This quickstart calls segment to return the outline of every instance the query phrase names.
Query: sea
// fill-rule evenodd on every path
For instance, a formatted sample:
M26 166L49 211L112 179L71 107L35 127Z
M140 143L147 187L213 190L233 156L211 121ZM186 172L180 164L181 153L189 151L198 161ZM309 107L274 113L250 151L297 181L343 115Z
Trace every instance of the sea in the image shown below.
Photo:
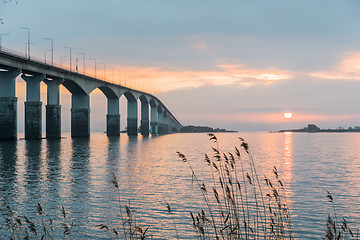
M194 182L194 173L199 182L206 182L211 178L211 171L204 159L205 153L211 158L215 147L222 153L235 153L235 148L241 149L241 137L247 142L259 177L261 182L264 175L272 175L275 166L284 185L283 198L290 210L293 235L295 239L320 239L326 235L326 222L329 215L340 223L346 219L349 228L356 229L360 227L360 133L280 133L258 132L235 132L231 133L216 133L217 143L205 133L179 133L157 136L141 137L128 137L125 133L118 137L107 137L105 133L92 133L89 138L73 138L66 132L60 140L26 140L20 137L17 141L0 141L0 198L1 204L0 229L0 239L8 239L14 229L19 232L26 231L26 220L34 223L40 235L44 225L53 239L122 239L123 228L121 222L131 214L131 220L144 231L149 239L199 239L199 234L195 231L190 213L198 213L204 205L202 193ZM18 218L23 225L19 228L14 225L10 226L9 220ZM177 152L184 154L188 162L182 161ZM28 229L29 234L35 234ZM329 192L333 200L329 199Z

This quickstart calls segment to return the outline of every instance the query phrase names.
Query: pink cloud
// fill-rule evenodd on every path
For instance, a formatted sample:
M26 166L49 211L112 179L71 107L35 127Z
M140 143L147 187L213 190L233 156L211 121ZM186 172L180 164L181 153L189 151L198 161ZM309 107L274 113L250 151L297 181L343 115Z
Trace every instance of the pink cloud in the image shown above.
M208 44L204 41L203 40L199 40L194 42L190 45L194 48L198 50L205 50L209 48Z
M289 71L272 68L264 69L252 69L240 64L236 65L218 65L215 71L200 71L181 69L164 69L156 67L126 66L118 67L122 73L122 78L116 77L115 78L118 83L125 84L130 87L133 82L139 81L144 85L152 85L154 89L156 86L156 91L166 91L185 88L196 88L207 84L216 85L241 84L241 85L248 86L256 84L268 84L275 81L283 80L292 78Z
M332 70L325 71L321 71L310 73L310 76L315 78L326 79L335 79L356 80L360 80L360 52L350 52L352 53L347 53L346 55L338 65Z

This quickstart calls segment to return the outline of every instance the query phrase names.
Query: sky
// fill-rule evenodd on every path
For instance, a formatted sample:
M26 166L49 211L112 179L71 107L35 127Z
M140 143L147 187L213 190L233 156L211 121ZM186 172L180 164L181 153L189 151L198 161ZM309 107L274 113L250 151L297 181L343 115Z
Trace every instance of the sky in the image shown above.
M24 54L27 40L27 31L18 27L30 27L31 55L44 59L46 50L50 50L50 41L43 38L52 38L54 42L54 61L60 65L61 59L64 67L69 67L69 49L63 47L71 47L73 64L78 57L79 71L83 71L81 52L86 54L85 69L87 74L95 74L94 61L90 57L97 59L97 76L105 76L108 80L153 93L163 101L183 125L204 125L240 131L272 131L291 128L300 128L312 123L324 128L360 126L360 1L354 0L335 1L331 0L227 0L223 1L207 0L138 0L74 1L19 0L6 3L0 2L0 33L11 33L2 37L2 47ZM95 131L105 131L106 99L98 89L91 94L91 129ZM70 120L70 95L65 89L61 89L61 98L63 122L63 130L69 130ZM19 117L19 130L23 129L23 104L25 93L25 84L19 78L17 86ZM126 126L126 103L122 96L121 103L122 126ZM46 105L46 87L42 85L42 103ZM293 119L283 119L283 112L293 112ZM46 52L47 61L50 61L50 52Z

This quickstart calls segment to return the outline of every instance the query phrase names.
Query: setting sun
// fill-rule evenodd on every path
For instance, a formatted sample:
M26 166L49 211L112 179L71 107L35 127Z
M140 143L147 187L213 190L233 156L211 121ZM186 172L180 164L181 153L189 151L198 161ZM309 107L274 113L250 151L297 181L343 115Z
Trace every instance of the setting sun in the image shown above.
M285 114L283 115L285 119L291 119L293 116L294 115L290 112L285 112L287 113L283 113Z

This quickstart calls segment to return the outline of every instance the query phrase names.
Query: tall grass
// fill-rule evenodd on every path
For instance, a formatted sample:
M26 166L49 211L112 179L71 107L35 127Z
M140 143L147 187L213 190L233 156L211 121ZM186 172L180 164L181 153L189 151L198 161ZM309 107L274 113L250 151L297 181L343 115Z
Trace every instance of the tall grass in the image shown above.
M284 190L283 184L279 178L277 169L274 168L272 178L264 176L263 181L260 180L249 145L243 138L239 138L239 147L235 147L233 152L221 153L219 147L217 137L213 134L208 134L210 138L214 143L211 156L204 154L204 163L207 164L212 178L210 182L204 183L199 180L193 168L191 163L184 154L177 152L180 159L189 166L193 179L200 191L206 207L195 212L191 213L193 225L198 234L200 239L293 239L289 209L283 196Z
M333 212L329 213L326 221L326 234L324 238L321 239L335 240L350 239L354 239L358 240L360 237L359 229L353 229L353 230L349 227L347 222L345 218L343 216L339 222L339 217L336 210L334 202L334 199L331 193L328 190L327 195L327 197L330 203L331 203L332 211Z
M118 181L115 175L113 173L113 178L111 182L117 190L118 202L118 206L120 219L120 223L121 227L119 228L115 227L111 227L103 224L97 225L101 229L106 230L109 234L110 239L123 239L127 240L144 239L148 237L148 233L149 227L143 228L138 222L135 216L135 212L131 206L130 199L126 204L122 202L120 190Z
M5 212L3 212L3 216L5 224L1 226L1 239L20 240L25 240L34 239L38 240L67 239L71 239L70 234L71 236L72 229L74 225L74 222L69 223L69 219L67 219L67 215L63 206L60 210L62 216L60 221L54 221L50 216L46 215L40 203L36 203L35 207L39 218L34 219L30 219L29 217L22 215L18 215L14 212L12 210L9 204L5 201L2 203L5 207ZM63 237L59 237L60 234Z

